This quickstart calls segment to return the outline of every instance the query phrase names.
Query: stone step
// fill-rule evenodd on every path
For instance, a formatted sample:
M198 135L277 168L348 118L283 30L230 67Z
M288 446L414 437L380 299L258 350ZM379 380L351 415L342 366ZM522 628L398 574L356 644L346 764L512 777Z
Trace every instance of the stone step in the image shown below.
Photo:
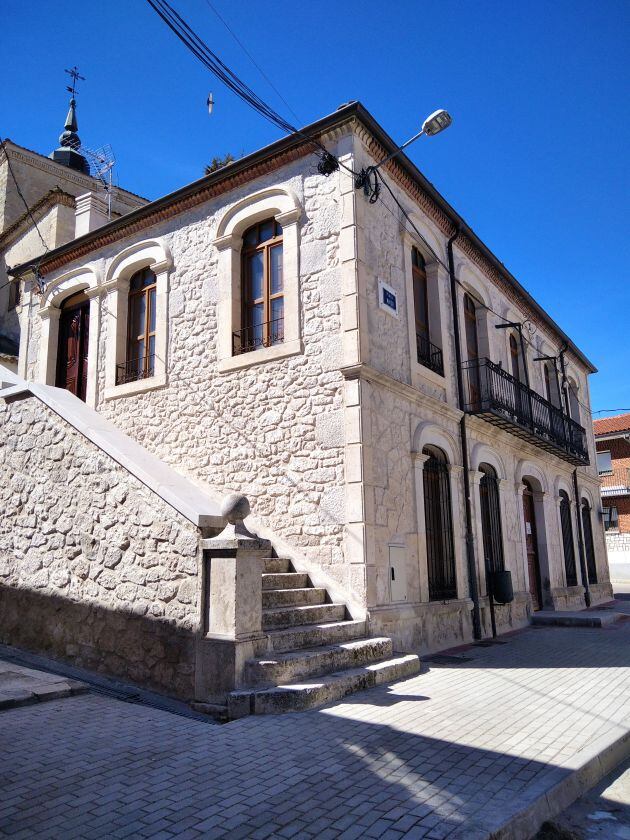
M622 618L624 614L609 610L588 610L571 612L544 610L533 613L531 617L532 625L537 626L587 627L598 628L608 626Z
M287 573L264 573L262 576L262 590L289 589L307 588L309 585L309 575L305 573L289 572Z
M312 605L325 604L327 595L325 588L320 588L308 587L310 588L290 589L263 590L262 595L262 605L263 609L270 609L288 606L293 607L308 605Z
M410 677L418 673L420 669L420 661L415 654L400 656L364 666L335 673L313 680L281 685L269 689L242 690L233 692L228 695L228 714L231 720L249 714L270 714L310 709L342 698L349 694L381 684Z
M270 654L250 660L245 664L245 684L249 687L275 686L342 670L355 668L393 657L393 644L391 639L383 637L356 640L335 645Z
M267 635L270 651L279 652L285 652L325 645L340 644L344 642L365 637L366 631L366 622L362 620L345 620L341 621L268 630Z
M264 564L263 569L264 573L286 573L290 571L291 567L290 559L271 557L269 558L265 558L263 562Z
M345 604L323 604L319 605L312 605L263 610L262 615L263 629L287 628L295 625L316 624L327 622L341 621L346 617Z

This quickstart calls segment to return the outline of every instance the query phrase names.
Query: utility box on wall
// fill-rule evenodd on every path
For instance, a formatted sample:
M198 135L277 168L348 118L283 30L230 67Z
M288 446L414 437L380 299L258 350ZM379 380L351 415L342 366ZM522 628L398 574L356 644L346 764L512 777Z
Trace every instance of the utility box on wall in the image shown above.
M408 601L407 588L406 559L407 554L405 546L399 545L389 545L389 572L390 598L391 602L404 602Z

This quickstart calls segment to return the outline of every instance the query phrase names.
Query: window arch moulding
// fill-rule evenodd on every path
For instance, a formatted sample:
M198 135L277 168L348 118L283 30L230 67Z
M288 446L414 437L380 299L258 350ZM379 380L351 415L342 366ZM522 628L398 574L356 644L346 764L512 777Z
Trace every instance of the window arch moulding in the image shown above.
M98 347L100 328L100 313L99 296L103 289L101 273L96 267L89 265L73 269L61 275L50 282L43 293L38 314L41 325L41 331L38 370L38 380L44 384L55 385L59 339L59 323L62 303L69 297L83 291L90 301L89 310L89 332L91 339L88 345L88 374L85 401L88 406L95 408L97 398L97 379Z
M106 332L106 342L105 399L131 395L165 386L167 381L168 311L169 274L174 263L168 246L160 239L142 241L126 248L111 261L105 278L106 304L105 316ZM127 362L127 346L129 299L129 287L132 276L144 268L150 268L156 276L155 317L155 359L152 376L118 385L119 372Z
M284 358L301 353L303 349L300 331L299 288L299 221L302 215L302 209L295 194L291 190L275 187L262 190L242 199L226 212L219 223L213 244L218 250L218 280L219 298L218 302L217 365L219 372L226 372L260 363ZM284 338L282 342L237 355L233 354L233 334L242 328L242 261L243 233L259 222L274 218L282 228L283 247L282 264L284 283Z

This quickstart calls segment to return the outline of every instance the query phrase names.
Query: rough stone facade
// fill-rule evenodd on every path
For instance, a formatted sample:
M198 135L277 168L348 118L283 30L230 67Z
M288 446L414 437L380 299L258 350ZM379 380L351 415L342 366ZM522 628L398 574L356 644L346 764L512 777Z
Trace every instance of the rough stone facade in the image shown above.
M199 623L198 529L42 403L33 398L8 404L0 399L0 503L3 513L0 523L0 637L3 642L43 651L87 668L102 671L186 697L193 695L194 661L194 635Z

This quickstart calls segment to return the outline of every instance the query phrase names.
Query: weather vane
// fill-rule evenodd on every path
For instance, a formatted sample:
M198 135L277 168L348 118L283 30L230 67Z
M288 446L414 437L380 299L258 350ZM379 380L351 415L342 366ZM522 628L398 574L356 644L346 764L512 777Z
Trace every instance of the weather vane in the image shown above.
M85 77L79 74L76 64L71 70L65 69L65 72L73 78L72 86L67 85L67 91L71 93L73 99L75 98L75 94L76 84L78 80L85 80Z

